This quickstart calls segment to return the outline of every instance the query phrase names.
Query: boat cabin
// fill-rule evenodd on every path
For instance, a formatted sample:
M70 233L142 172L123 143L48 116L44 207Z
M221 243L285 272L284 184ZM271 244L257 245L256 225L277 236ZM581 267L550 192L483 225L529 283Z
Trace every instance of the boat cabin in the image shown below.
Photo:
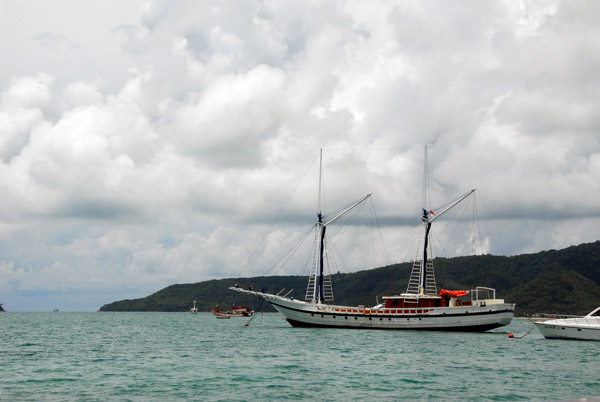
M251 315L250 313L252 312L250 307L242 306L235 306L231 307L231 313L236 314L247 315Z
M400 308L431 307L444 307L448 306L444 302L443 298L439 296L421 296L417 297L414 295L400 294L402 295L390 296L383 296L384 304L384 308Z
M383 296L384 303L383 308L409 308L422 307L426 308L439 307L453 307L479 305L484 306L487 304L503 303L503 300L495 298L495 288L478 287L469 291L460 290L451 291L442 289L438 295L418 295L405 293L400 295L389 295ZM486 293L486 298L480 298L480 293ZM470 295L470 298L465 296Z

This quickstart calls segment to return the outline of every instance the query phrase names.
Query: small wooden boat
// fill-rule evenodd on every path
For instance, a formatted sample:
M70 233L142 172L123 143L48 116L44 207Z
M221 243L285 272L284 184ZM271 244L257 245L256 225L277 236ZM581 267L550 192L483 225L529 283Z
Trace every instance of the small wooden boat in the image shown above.
M231 307L231 309L227 311L223 311L219 310L219 305L217 305L215 309L211 310L217 319L228 319L232 317L251 317L254 313L250 307L242 306L235 306Z

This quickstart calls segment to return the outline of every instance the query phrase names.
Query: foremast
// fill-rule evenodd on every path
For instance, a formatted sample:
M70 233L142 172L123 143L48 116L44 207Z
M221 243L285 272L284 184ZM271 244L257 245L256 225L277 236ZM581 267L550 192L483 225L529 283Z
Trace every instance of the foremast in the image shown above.
M321 211L322 183L321 177L322 173L322 150L321 148L320 159L319 190L319 196L316 227L316 256L311 274L308 281L306 300L319 304L324 304L328 301L333 301L333 292L331 282L329 275L325 276L324 271L325 262L326 230L327 226L342 217L370 197L372 193L368 194L344 209L332 218L326 221L324 216Z

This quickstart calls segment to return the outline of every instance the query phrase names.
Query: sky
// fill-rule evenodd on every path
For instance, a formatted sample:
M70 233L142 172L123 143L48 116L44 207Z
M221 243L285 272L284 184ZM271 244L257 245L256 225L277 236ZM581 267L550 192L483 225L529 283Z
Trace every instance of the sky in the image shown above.
M269 271L261 267L313 226L318 205L319 149L323 149L323 211L336 209L369 193L379 226L375 231L365 223L372 218L356 219L336 248L343 258L342 271L348 272L409 260L423 200L424 149L427 145L427 208L435 208L475 187L480 253L514 255L563 248L600 239L600 11L597 1L188 1L4 1L0 2L0 265L0 302L9 311L95 311L107 302L147 296L169 285L258 274L302 274L305 256L294 256L288 264ZM465 239L445 242L444 257L471 253L468 234ZM383 246L370 246L373 237L383 238Z

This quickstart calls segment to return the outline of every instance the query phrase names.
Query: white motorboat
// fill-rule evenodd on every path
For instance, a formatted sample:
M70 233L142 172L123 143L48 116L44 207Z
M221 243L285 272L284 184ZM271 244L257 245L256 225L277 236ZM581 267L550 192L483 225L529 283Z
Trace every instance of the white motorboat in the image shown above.
M290 297L244 289L238 286L228 288L234 291L253 295L263 298L275 308L294 327L327 327L389 329L438 330L457 331L485 331L510 324L514 314L515 304L505 303L503 299L497 299L495 289L480 286L472 290L449 291L443 290L438 293L435 278L433 263L430 257L430 231L432 223L446 212L471 195L476 190L472 190L436 212L428 209L423 209L419 251L413 263L413 267L406 292L400 294L383 296L383 302L373 307L339 305L333 303L333 291L330 277L324 269L328 254L324 252L327 243L326 228L341 217L370 197L371 193L365 196L331 218L324 215L319 209L317 216L313 267L309 278L305 300L297 300Z
M538 321L534 323L538 329L546 339L562 339L579 340L600 341L600 306L590 313L583 317L568 318L560 319L552 319L544 321Z

